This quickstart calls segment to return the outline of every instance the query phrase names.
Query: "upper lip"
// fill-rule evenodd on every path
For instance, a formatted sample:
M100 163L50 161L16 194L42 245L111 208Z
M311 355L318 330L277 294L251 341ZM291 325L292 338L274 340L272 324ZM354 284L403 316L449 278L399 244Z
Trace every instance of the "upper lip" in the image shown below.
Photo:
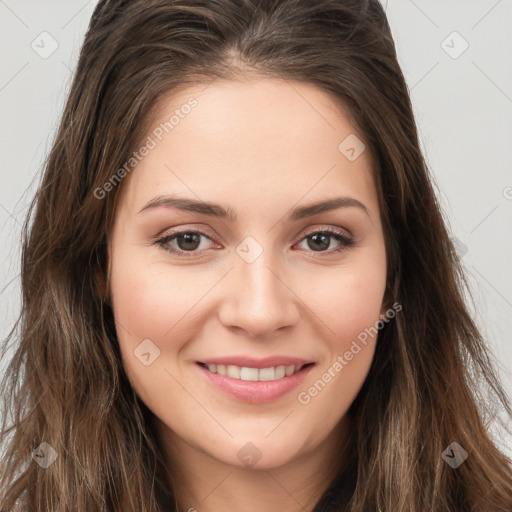
M259 368L257 369L281 366L289 366L293 365L298 367L313 362L301 358L282 356L274 356L258 359L246 356L226 356L224 357L210 358L199 361L198 362L208 365L216 364L219 365L233 365L242 367Z

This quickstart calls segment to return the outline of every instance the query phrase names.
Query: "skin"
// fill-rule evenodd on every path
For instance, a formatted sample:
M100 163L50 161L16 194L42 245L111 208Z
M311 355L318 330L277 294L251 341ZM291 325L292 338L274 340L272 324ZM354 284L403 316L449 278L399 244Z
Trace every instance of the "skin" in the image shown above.
M156 432L176 487L177 499L182 509L202 512L236 510L240 512L312 510L342 463L350 421L346 413L366 378L373 358L376 338L369 338L366 346L307 404L300 404L297 393L308 390L350 346L364 329L375 325L387 309L383 304L386 279L385 247L372 157L368 148L352 162L337 147L350 133L365 140L329 95L312 85L258 77L245 80L194 86L162 99L150 126L158 127L193 96L199 103L123 180L110 241L110 291L124 367L137 394L154 414ZM316 363L301 386L271 403L249 403L227 396L208 383L199 372L195 361L227 355L249 355L259 358L274 355L299 356ZM236 222L164 206L138 213L153 197L171 194L217 203L238 213ZM356 207L340 208L294 222L285 218L292 208L340 196L354 197L366 206L368 214ZM154 242L172 230L201 230L206 234L187 257L169 253ZM342 245L333 238L315 244L309 235L330 227L354 238L356 245L337 252ZM249 264L235 250L248 235L255 239L264 252ZM150 339L161 354L147 367L133 353L144 339ZM250 441L262 457L251 467L236 455ZM175 239L167 245L184 252L190 246Z

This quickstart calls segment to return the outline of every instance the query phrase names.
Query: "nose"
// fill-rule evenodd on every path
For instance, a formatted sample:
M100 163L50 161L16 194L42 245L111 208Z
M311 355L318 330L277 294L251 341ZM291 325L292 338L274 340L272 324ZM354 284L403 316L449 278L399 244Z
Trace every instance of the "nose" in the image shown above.
M235 259L234 268L226 278L230 280L225 286L225 292L218 314L219 321L227 328L245 331L251 337L270 337L275 331L296 325L300 317L299 306L300 300L294 292L292 283L280 266L266 257L266 250L251 264L236 255Z

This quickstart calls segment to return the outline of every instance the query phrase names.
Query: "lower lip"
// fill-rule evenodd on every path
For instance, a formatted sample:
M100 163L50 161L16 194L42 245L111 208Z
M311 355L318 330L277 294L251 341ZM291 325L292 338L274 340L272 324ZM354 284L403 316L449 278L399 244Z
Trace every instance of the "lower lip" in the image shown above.
M290 376L271 381L246 381L210 372L206 367L196 363L196 365L209 382L220 390L230 396L248 403L265 403L275 401L288 393L300 385L314 365L312 364L304 367L299 371Z

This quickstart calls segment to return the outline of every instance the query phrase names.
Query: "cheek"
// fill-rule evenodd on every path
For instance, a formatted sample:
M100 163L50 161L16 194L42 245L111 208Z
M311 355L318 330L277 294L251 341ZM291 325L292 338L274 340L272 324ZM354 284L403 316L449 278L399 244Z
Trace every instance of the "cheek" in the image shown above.
M310 295L313 309L328 327L324 341L328 349L315 374L298 392L296 398L303 411L305 422L315 434L310 436L307 447L314 447L313 439L326 436L339 422L345 415L359 392L367 376L373 359L378 332L377 328L385 286L385 268L377 264L369 270L365 271L351 267L329 279L329 291Z
M355 339L368 328L375 325L379 318L382 308L382 304L386 283L386 268L381 259L363 261L356 265L349 265L334 272L332 271L323 279L315 281L315 286L310 288L308 301L312 309L324 323L327 328L332 347L344 351L346 346L350 346L351 340Z
M216 281L202 272L190 272L189 268L176 268L171 272L160 265L153 265L148 261L139 261L127 251L114 260L112 267L111 282L112 303L118 339L125 369L131 380L143 385L139 380L143 375L145 380L150 376L146 370L151 369L151 375L156 377L155 370L174 367L180 351L201 327L201 318L197 314L200 300ZM139 358L142 347L146 347L142 353L150 352L151 359L157 355L149 367L144 366Z
M315 281L315 287L309 287L308 300L312 310L317 314L325 328L325 336L324 341L328 349L314 378L306 387L302 388L298 398L299 403L306 405L314 403L313 408L319 408L318 412L325 420L327 425L333 427L340 417L344 415L355 398L366 378L373 358L386 282L386 270L383 252L376 251L369 256L341 267L335 272L330 272L325 278Z
M129 332L129 339L133 342L142 341L143 338L160 338L160 334L165 328L170 329L175 304L168 303L169 299L164 292L165 288L158 286L158 276L153 275L147 268L137 272L122 272L122 265L117 266L118 272L113 271L112 286L112 301L118 329L125 334L124 339Z
M192 272L184 267L171 270L164 265L155 262L150 258L139 256L144 251L128 249L113 259L111 280L112 300L116 320L120 329L129 332L132 341L152 338L159 343L174 336L176 329L180 329L186 314L200 298L206 285L203 278L199 272Z
M179 305L177 300L169 293L163 276L153 270L151 266L130 256L128 251L113 260L111 279L111 295L117 334L124 365L127 372L140 371L141 362L136 358L137 347L145 340L149 340L161 351L161 342L164 333L170 329L175 321L174 317L179 313ZM153 349L154 354L158 353L157 349Z

